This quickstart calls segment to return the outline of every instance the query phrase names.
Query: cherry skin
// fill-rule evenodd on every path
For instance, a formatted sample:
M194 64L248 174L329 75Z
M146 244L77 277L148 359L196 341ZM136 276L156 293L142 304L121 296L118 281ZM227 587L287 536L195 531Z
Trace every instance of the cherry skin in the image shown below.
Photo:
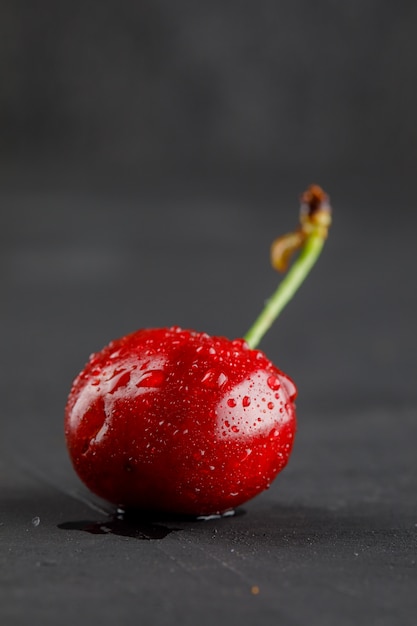
M294 402L297 390L291 379L273 365L261 351L250 349L243 339L231 340L174 327L169 329L143 329L114 341L97 354L92 355L89 362L73 383L66 407L65 434L72 463L81 480L97 495L119 506L180 514L205 515L221 513L235 508L266 489L287 463L292 448L296 425Z

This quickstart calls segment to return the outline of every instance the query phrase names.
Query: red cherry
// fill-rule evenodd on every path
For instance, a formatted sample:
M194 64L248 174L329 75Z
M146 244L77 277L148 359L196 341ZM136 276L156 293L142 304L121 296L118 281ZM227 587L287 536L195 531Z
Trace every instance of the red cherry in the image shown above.
M245 502L267 488L280 470L286 465L292 448L296 424L294 406L296 390L293 382L270 362L262 352L250 349L244 339L232 340L177 328L141 330L115 341L93 356L73 384L66 408L65 432L69 452L76 471L87 486L98 495L120 506L187 514L204 515L224 512Z
M93 356L74 382L66 407L65 430L68 448L74 467L87 486L98 495L120 506L187 514L208 515L227 511L243 503L267 488L280 470L286 465L292 448L295 429L294 403L296 392L295 384L271 363L262 352L253 349L301 284L321 252L331 220L331 210L327 195L314 184L301 197L300 227L295 231L276 240L272 247L272 263L279 270L286 270L291 254L300 251L298 258L243 339L231 340L177 328L141 330L113 342Z

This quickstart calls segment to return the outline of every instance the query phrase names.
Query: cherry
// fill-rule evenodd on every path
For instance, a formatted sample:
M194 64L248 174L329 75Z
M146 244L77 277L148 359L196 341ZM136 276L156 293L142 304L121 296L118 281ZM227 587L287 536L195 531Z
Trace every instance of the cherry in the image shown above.
M74 384L68 403L66 429L68 445L75 468L83 481L96 494L119 505L200 515L221 512L239 505L265 489L287 462L292 447L295 428L294 400L296 393L294 384L259 351L251 350L244 340L230 340L176 328L141 330L113 342L99 353L94 355Z
M82 481L97 495L119 506L200 516L225 512L245 502L264 490L286 465L292 449L296 425L295 407L296 387L290 378L280 370L255 346L301 282L320 252L330 220L330 210L325 193L314 185L302 197L301 226L299 230L275 241L272 251L273 264L285 267L292 251L301 248L299 258L244 339L230 340L176 327L143 329L116 340L92 356L73 384L66 407L65 431L68 450L75 469Z

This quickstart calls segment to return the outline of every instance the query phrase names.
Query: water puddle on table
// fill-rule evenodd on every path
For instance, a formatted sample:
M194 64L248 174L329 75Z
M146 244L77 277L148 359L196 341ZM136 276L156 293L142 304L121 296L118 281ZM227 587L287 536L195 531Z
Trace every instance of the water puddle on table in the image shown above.
M184 530L175 526L168 526L157 521L153 521L150 517L136 511L124 511L119 509L105 520L99 521L85 520L65 522L57 525L59 529L66 530L76 530L98 535L116 535L141 540L161 540L171 533ZM229 511L221 515L213 515L196 517L190 516L173 516L162 520L176 524L183 523L212 521L243 514L243 511L240 509L235 511Z

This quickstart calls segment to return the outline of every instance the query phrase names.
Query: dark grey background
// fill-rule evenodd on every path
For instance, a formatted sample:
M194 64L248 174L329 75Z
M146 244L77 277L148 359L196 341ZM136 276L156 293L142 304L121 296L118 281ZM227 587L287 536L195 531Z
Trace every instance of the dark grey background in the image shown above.
M412 2L226 2L10 2L0 4L0 189L1 363L0 482L0 614L3 625L74 623L228 624L238 618L243 624L416 624L416 377L416 213L415 209L417 9ZM245 506L246 515L210 523L166 522L179 530L156 542L58 529L58 523L104 519L108 510L81 487L67 460L62 430L63 409L71 381L90 354L115 337L143 326L181 325L231 337L243 335L278 281L267 260L271 239L295 226L299 193L313 180L323 185L333 198L334 218L331 235L317 268L261 345L270 358L297 381L299 430L291 463L269 491ZM252 584L260 587L259 596L251 593Z
M29 169L46 161L65 169L71 165L93 168L110 168L113 174L127 171L135 180L145 172L166 175L174 170L229 172L270 172L277 178L282 168L292 167L308 176L333 170L367 173L383 168L413 174L417 155L415 117L417 102L415 79L417 61L415 37L417 10L414 2L337 1L248 2L243 8L239 1L186 2L146 1L99 2L95 0L33 3L23 0L3 0L0 15L0 57L2 80L0 100L2 164L25 163Z

